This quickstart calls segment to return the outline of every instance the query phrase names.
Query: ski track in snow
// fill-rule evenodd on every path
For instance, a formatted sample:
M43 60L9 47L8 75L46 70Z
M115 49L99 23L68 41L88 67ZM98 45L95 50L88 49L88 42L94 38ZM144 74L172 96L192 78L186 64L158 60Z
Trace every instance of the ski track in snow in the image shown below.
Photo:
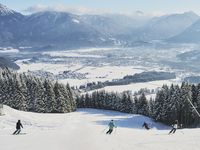
M189 150L187 149L195 150L199 149L200 144L198 141L200 137L200 129L186 129L178 130L174 135L168 135L170 127L164 125L159 123L156 123L149 118L143 116L110 111L91 109L79 109L75 112L66 114L42 114L18 111L5 106L4 109L5 116L0 116L0 140L1 150L11 150L15 149L26 150L44 150L42 149L51 150L116 150L157 150ZM15 129L15 123L20 118L24 127L20 135L11 135ZM107 125L112 118L117 126L112 135L106 135ZM140 127L144 121L148 122L153 129L148 131Z

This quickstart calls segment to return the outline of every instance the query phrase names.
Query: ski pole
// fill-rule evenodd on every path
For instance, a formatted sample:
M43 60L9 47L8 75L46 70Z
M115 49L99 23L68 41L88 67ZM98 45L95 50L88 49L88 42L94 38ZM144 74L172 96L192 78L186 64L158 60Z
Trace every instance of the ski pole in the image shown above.
M116 135L116 131L117 127L115 127L114 135L115 133Z
M107 127L103 129L102 132L102 133L106 132L104 131L109 127Z

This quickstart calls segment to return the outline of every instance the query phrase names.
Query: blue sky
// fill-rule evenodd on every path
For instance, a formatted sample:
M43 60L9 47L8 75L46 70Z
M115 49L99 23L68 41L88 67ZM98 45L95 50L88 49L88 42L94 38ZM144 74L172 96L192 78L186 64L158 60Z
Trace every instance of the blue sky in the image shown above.
M115 13L119 12L121 13L126 12L124 13L130 12L128 13L134 12L138 10L142 11L146 13L173 13L189 11L193 11L199 14L200 14L200 0L0 0L0 4L1 3L13 9L21 12L26 13L29 11L34 11L35 8L36 12L38 8L52 8L56 7L58 9L62 9L66 8L66 10L69 10L74 8L79 9L83 11L90 12L93 10L106 12L106 11ZM28 10L26 11L23 10Z

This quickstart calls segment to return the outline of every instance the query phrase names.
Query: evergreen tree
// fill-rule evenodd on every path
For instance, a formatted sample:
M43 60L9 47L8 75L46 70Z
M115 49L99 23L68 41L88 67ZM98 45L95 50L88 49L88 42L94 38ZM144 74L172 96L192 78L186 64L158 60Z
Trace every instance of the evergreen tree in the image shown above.
M45 80L43 84L44 88L44 100L46 103L45 113L46 112L56 112L56 105L55 94L53 88L53 86L50 81L46 80Z
M139 98L138 105L138 114L140 114L148 116L149 112L148 111L148 103L146 97L144 93L143 92Z
M155 102L155 107L154 105L155 110L154 111L154 115L153 115L155 120L157 121L161 121L162 120L161 115L162 117L162 112L163 108L162 110L164 103L165 97L164 93L164 89L162 89L158 91L156 95Z
M124 112L128 113L132 113L133 111L133 103L131 99L130 94L129 92L123 92L122 97L121 111Z
M47 107L44 94L44 87L41 81L39 80L35 81L37 82L37 85L35 93L36 91L36 97L35 108L36 112L43 113L45 113L46 107Z

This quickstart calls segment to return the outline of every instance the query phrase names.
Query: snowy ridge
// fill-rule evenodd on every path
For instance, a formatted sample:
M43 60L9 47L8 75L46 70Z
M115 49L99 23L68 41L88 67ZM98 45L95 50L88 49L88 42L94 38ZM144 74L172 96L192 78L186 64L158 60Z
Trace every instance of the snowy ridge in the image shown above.
M4 16L9 15L14 13L15 12L4 5L0 4L0 16Z

